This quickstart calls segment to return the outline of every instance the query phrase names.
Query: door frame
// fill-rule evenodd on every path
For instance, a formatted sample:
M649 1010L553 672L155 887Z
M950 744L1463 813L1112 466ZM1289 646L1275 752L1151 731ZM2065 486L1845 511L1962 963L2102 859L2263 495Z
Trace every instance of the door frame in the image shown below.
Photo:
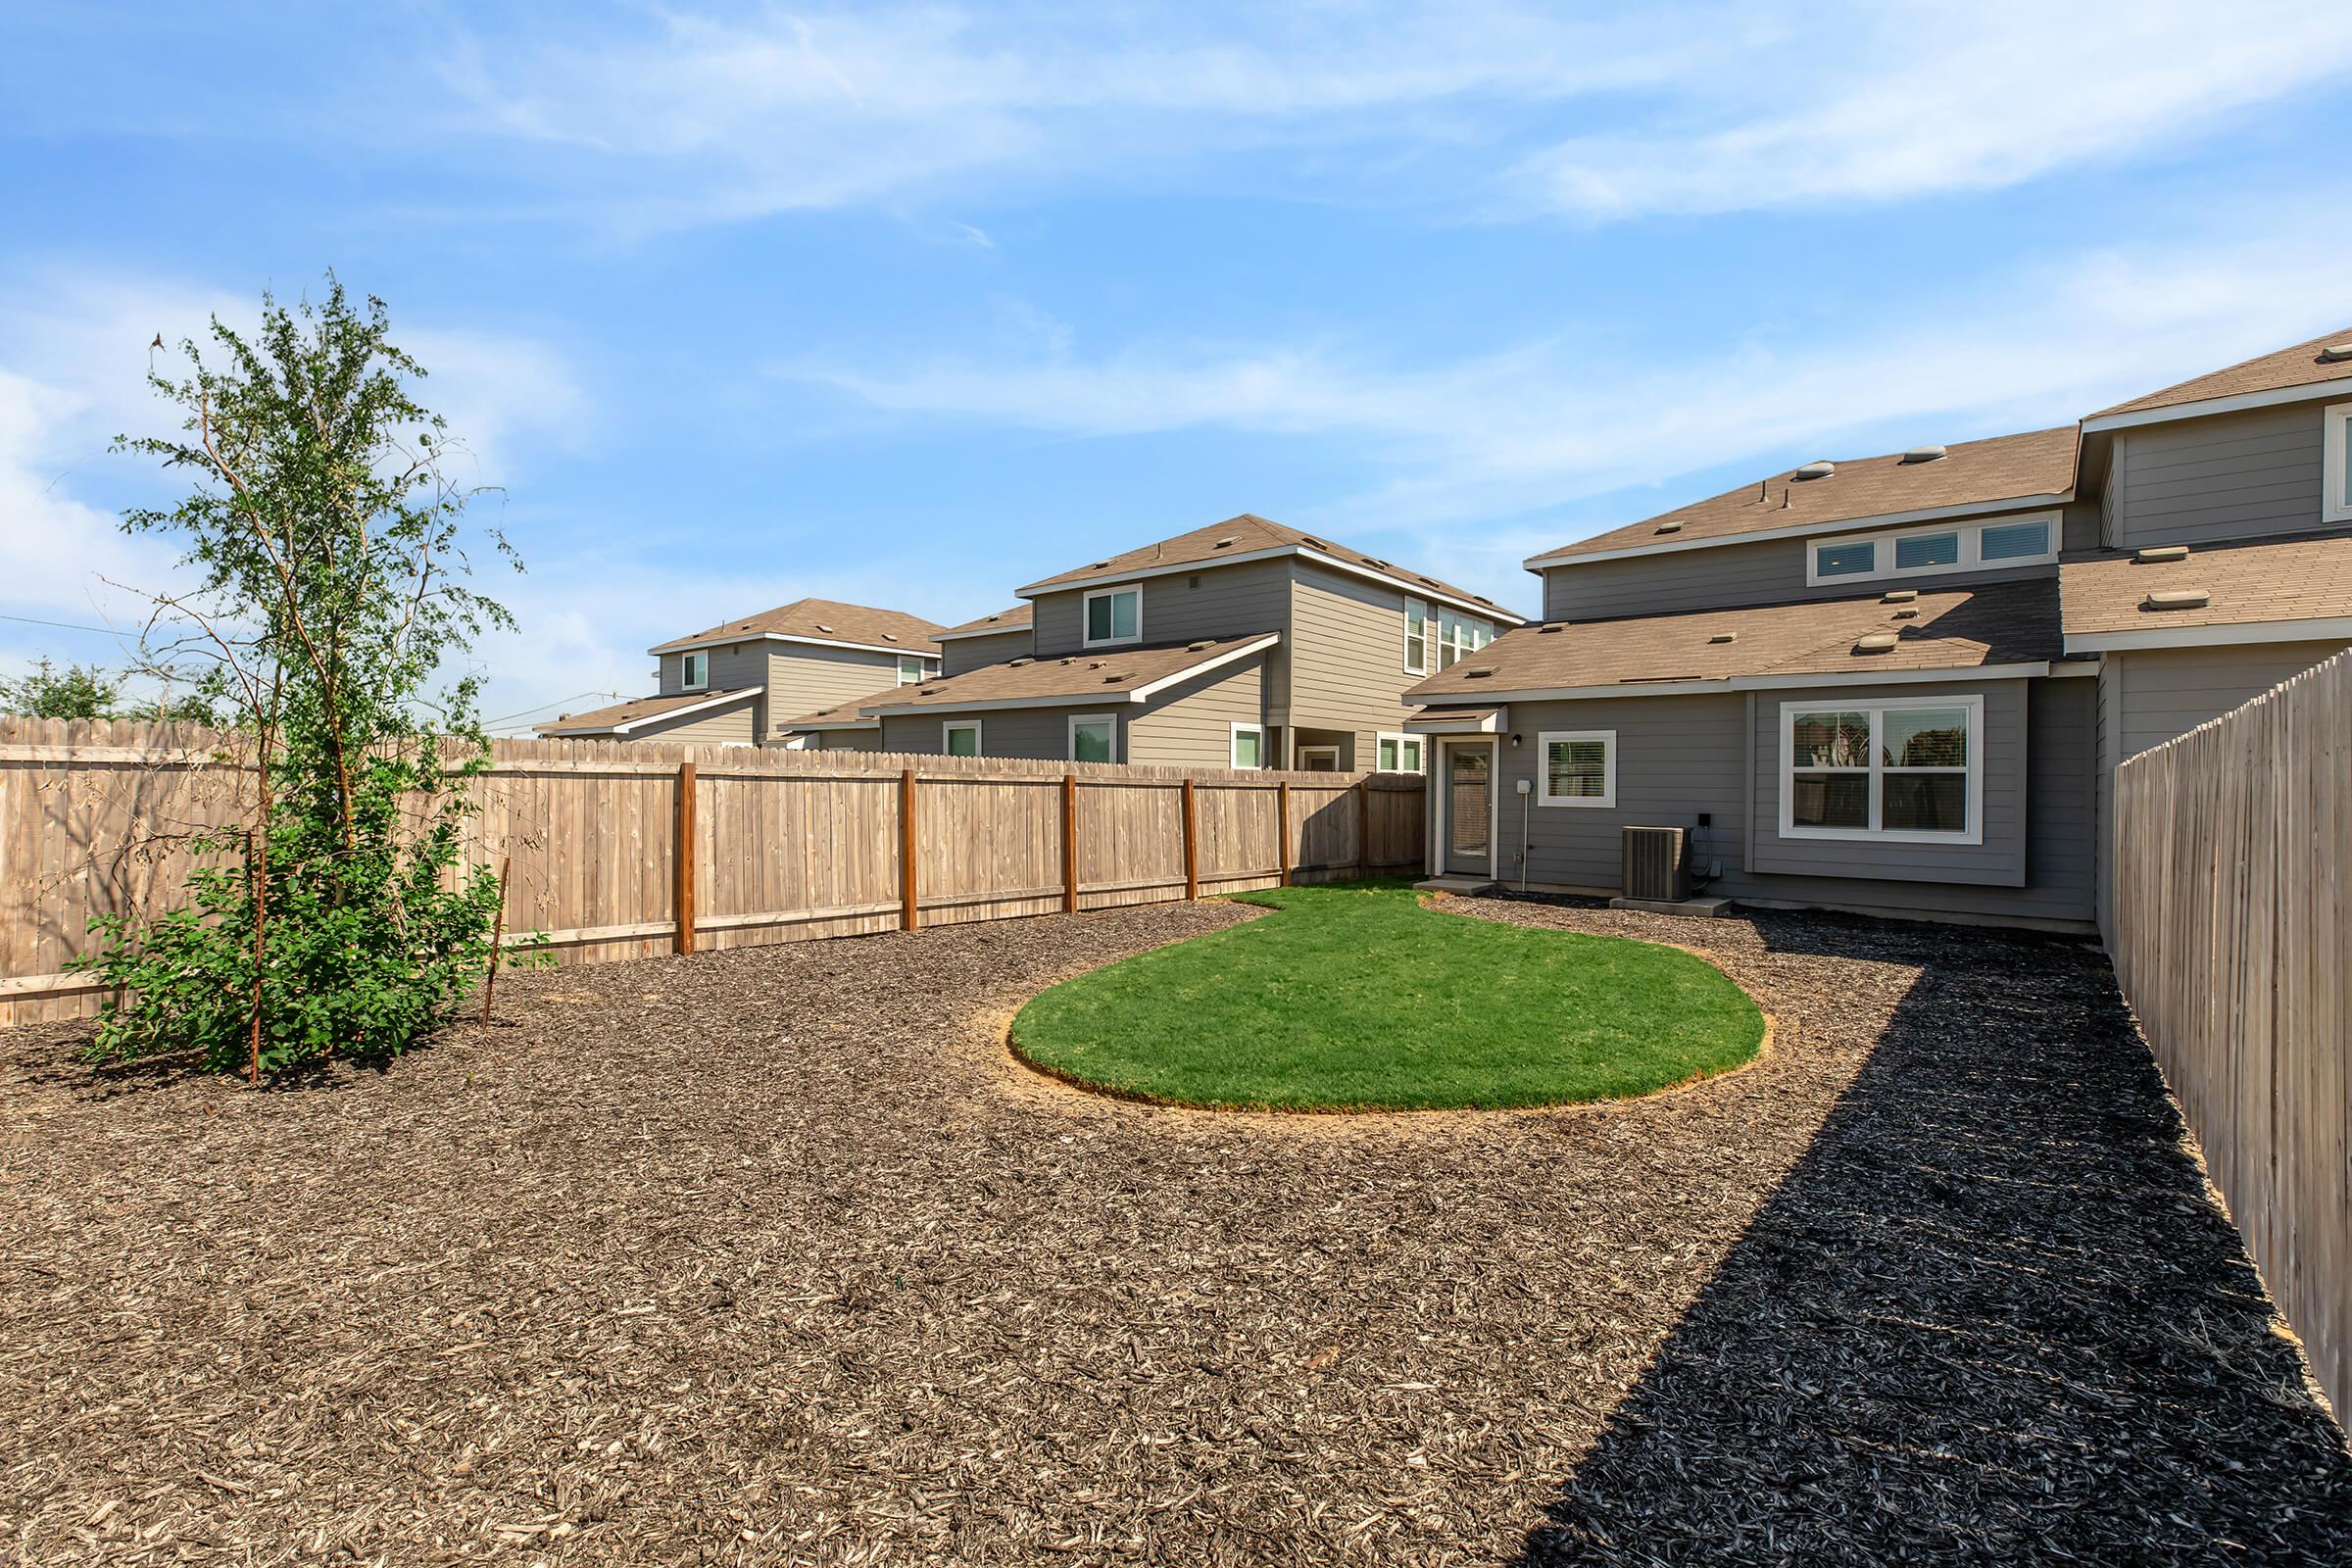
M1308 758L1317 755L1327 756L1330 763L1329 771L1337 772L1341 769L1339 763L1340 748L1336 745L1301 745L1297 750L1299 770L1316 770L1309 767Z
M1490 753L1489 781L1489 866L1485 871L1469 873L1498 880L1499 792L1499 756L1496 736L1487 735L1472 737L1430 737L1436 742L1431 775L1435 808L1430 814L1432 820L1431 876L1448 875L1445 855L1449 842L1450 783L1450 758L1455 749L1484 748Z

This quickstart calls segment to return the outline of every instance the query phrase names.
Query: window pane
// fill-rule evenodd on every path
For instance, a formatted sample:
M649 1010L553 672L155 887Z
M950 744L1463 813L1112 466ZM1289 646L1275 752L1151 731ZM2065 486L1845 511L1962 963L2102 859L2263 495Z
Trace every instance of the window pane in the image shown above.
M1938 831L1958 833L1966 832L1966 775L1962 773L1923 773L1889 772L1883 775L1883 828L1891 831Z
M946 755L953 757L978 757L978 730L972 726L964 725L950 727L946 733Z
M1868 829L1870 776L1866 773L1798 773L1791 778L1791 819L1794 826Z
M1262 745L1262 732L1245 729L1234 731L1233 748L1233 766L1240 769L1253 769L1261 766Z
M1602 799L1606 794L1607 743L1598 739L1549 743L1546 760L1549 793L1554 798Z
M912 656L901 656L899 660L899 681L901 685L918 683L925 677L920 658Z
M1396 771L1398 760L1398 744L1396 740L1383 738L1378 742L1377 762L1376 766L1378 771Z
M1140 608L1140 592L1130 591L1112 596L1109 602L1111 609L1112 636L1116 638L1136 637Z
M1111 636L1112 612L1112 601L1108 598L1096 598L1087 602L1086 610L1087 615L1086 637L1091 641L1104 640Z
M1111 740L1113 727L1111 721L1093 721L1073 726L1072 755L1074 760L1097 762L1112 761Z
M1792 729L1792 766L1799 768L1820 767L1867 767L1869 763L1869 713L1861 711L1816 711L1796 713Z
M1965 710L1899 710L1883 712L1883 765L1888 767L1962 767L1968 760L1968 715Z
M1980 541L1980 559L1985 562L2034 557L2049 553L2049 524L2045 519L2032 522L2020 523L1984 528Z
M1402 771L1419 772L1422 768L1422 743L1416 739L1408 739L1402 743Z
M1866 573L1876 569L1876 543L1865 541L1840 545L1824 545L1816 548L1816 575L1823 577Z
M1955 532L1904 537L1895 540L1895 565L1898 570L1956 564L1959 558L1959 535Z

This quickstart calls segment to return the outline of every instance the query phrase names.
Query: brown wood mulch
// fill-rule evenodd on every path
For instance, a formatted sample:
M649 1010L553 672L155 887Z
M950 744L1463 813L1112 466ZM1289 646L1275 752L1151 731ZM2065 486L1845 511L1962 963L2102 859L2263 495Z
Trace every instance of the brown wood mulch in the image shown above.
M1232 906L1162 906L523 976L500 989L507 1019L396 1064L265 1094L163 1071L98 1076L66 1060L75 1028L0 1035L0 1558L38 1563L1731 1562L2343 1560L2352 1533L2352 1465L2200 1176L2101 960L2079 943L1790 914L1696 923L1491 898L1453 906L1493 917L1702 947L1779 1018L1777 1048L1759 1067L1688 1093L1602 1110L1346 1119L1174 1112L1095 1099L1023 1073L995 1043L1004 1011L1052 980L1245 915Z

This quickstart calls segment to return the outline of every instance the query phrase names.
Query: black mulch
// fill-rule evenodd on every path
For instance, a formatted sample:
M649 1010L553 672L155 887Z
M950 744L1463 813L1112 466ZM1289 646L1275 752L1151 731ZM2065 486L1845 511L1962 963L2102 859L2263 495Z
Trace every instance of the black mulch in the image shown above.
M2343 1561L2352 1538L2352 1465L2199 1174L2101 961L2078 943L1795 915L1694 923L1496 899L1458 905L1483 915L1701 946L1778 1016L1774 1054L1731 1079L1639 1105L1544 1114L1275 1119L1152 1109L1081 1097L1009 1067L994 1043L1003 1012L1054 978L1243 916L1231 906L1167 906L566 971L501 982L507 1028L465 1029L398 1065L265 1095L166 1071L98 1076L66 1061L75 1028L0 1034L0 1550L25 1562L373 1563Z

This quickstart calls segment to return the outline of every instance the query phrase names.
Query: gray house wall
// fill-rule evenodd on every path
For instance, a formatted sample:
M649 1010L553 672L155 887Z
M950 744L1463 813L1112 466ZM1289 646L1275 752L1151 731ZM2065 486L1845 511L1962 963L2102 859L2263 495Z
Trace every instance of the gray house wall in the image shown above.
M1915 577L1848 578L1809 587L1805 581L1808 553L1835 533L1680 550L1544 569L1544 618L1549 620L1596 619L1875 594L1888 587L1949 588L1975 582L2055 574L2051 564ZM2091 549L2099 540L2099 518L2095 504L2080 503L2061 508L2061 542L2066 549ZM1955 525L1995 523L2016 518L1993 515L1951 519ZM1880 525L1862 524L1849 531L1857 536L1890 531Z
M2237 645L2230 647L2133 651L2106 656L2110 666L2119 669L2121 694L2119 760L2175 738L2237 707L2344 649L2342 641Z
M1285 641L1269 652L1264 665L1265 699L1273 723L1282 723L1290 696L1291 561L1280 558L1232 565L1204 564L1200 571L1139 579L1143 592L1143 643L1160 645L1273 631L1282 633ZM1083 596L1095 587L1120 587L1123 580L1106 580L1101 584L1042 596L1033 602L1034 647L1039 659L1083 652Z
M2116 431L2107 490L2113 514L2112 543L2123 548L2175 543L2197 544L2323 527L2324 442L2323 403L2313 402Z
M898 654L760 640L709 648L708 690L718 691L754 686L765 688L750 720L758 741L769 740L773 720L808 713L890 687L897 680ZM669 653L660 658L660 685L662 696L683 693L684 653Z
M991 664L1004 662L1032 652L1030 627L1023 626L1000 633L951 638L942 643L942 676L953 677Z

